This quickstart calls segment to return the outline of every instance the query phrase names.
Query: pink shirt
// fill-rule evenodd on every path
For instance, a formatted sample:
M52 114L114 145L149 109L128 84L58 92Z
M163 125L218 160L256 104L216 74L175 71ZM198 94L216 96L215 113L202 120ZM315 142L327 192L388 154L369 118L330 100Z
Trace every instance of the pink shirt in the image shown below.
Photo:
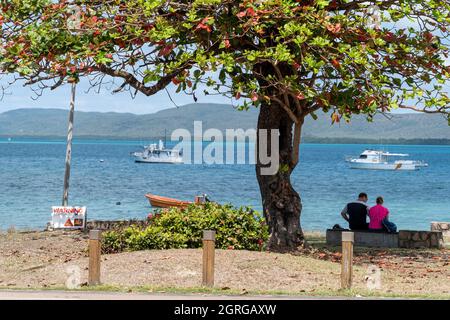
M378 204L369 209L369 215L370 221L369 225L369 229L382 229L383 227L382 222L385 217L389 215L389 210L383 206Z

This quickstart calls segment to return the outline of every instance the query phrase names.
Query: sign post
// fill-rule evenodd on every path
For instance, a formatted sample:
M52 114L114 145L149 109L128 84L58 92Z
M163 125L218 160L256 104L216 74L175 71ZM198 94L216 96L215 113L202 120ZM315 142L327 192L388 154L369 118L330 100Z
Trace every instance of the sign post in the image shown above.
M341 273L341 289L350 289L352 284L352 272L353 254L354 232L342 232L342 250Z
M203 286L212 287L214 286L214 280L215 246L215 231L211 230L204 230L203 233L203 279L202 284Z
M100 276L101 254L101 230L91 230L89 233L89 267L88 284L91 286L100 285Z

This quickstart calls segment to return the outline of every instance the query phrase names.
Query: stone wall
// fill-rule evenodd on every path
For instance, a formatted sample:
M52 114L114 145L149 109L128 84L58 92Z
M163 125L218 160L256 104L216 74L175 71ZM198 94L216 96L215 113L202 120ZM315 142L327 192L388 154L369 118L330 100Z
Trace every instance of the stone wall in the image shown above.
M403 230L399 230L399 247L404 248L442 248L444 245L443 235L441 231L421 231Z
M91 229L106 230L115 230L124 228L128 227L132 225L136 225L142 227L144 227L148 225L148 221L146 220L135 220L131 219L133 220L95 220L87 221L86 225L86 229L91 230Z
M354 245L364 247L396 248L444 248L443 231L423 231L401 230L397 233L374 232L368 231L354 231ZM341 246L342 230L336 230L328 229L326 232L326 241L328 245L337 246Z
M445 244L450 244L450 222L431 222L431 231L441 231L443 235Z

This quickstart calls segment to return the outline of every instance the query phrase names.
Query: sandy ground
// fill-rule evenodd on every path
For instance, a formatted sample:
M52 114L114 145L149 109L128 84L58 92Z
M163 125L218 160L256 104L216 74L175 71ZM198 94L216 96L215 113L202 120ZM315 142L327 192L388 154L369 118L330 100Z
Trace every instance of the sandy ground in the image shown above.
M311 250L298 255L228 250L216 250L215 288L219 291L248 293L272 293L318 295L337 295L340 284L340 248L326 248L320 238L313 237ZM64 288L69 276L75 276L79 269L81 283L87 282L87 236L80 232L55 231L51 232L8 233L0 235L0 288ZM373 295L414 295L450 298L450 280L449 249L435 250L373 250L355 249L354 286L355 293L368 294L367 279L371 265L380 269L381 288L369 291ZM155 250L102 255L102 285L126 288L144 287L146 291L197 288L201 286L201 273L202 253L201 249L185 249L181 250Z
M22 290L0 289L0 300L183 300L225 300L315 300L340 300L344 297L336 296L323 296L319 297L315 296L300 295L238 295L222 294L188 293L161 293L139 292L107 292L103 291L59 290ZM358 300L373 299L373 297L352 297L348 296L343 298L351 300ZM384 298L387 299L398 299L396 298ZM384 299L377 296L377 299Z

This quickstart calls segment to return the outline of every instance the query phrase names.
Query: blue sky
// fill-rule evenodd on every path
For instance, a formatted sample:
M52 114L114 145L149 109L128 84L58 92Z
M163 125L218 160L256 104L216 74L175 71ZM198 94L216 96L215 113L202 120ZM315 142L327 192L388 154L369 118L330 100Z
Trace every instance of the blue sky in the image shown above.
M81 81L77 88L76 106L76 110L83 111L114 112L128 112L138 114L144 114L153 113L163 109L176 107L171 101L167 93L163 91L153 96L148 97L140 93L133 99L128 92L113 94L107 88L103 89L100 93L92 92L87 93L89 86L88 81ZM21 108L51 108L68 109L70 96L70 85L66 85L52 91L48 90L36 100L31 99L36 96L29 87L25 87L20 83L15 83L7 89L8 94L3 97L0 101L0 113L10 110ZM192 97L181 93L175 93L175 86L171 85L169 89L172 98L178 106L194 102ZM207 103L230 103L230 99L220 96L205 96L200 89L197 95L198 102ZM1 79L0 84L5 84L7 79Z
M173 85L169 85L168 89L170 97L165 90L148 97L139 93L133 99L129 92L124 92L113 94L111 88L104 87L98 94L95 90L87 91L90 87L88 81L83 80L77 85L76 108L77 111L116 112L124 113L145 114L154 113L161 110L187 104L194 103L193 97L182 93L175 93L176 87ZM0 113L11 110L23 108L47 108L68 109L70 100L70 85L65 85L54 90L46 90L38 99L30 87L24 87L22 83L15 83L6 90L6 93L0 101ZM205 96L202 89L196 93L199 103L216 103L231 104L230 99L219 95ZM394 110L393 113L409 113L409 110ZM4 79L0 79L0 86L8 82ZM175 103L171 101L170 96Z

